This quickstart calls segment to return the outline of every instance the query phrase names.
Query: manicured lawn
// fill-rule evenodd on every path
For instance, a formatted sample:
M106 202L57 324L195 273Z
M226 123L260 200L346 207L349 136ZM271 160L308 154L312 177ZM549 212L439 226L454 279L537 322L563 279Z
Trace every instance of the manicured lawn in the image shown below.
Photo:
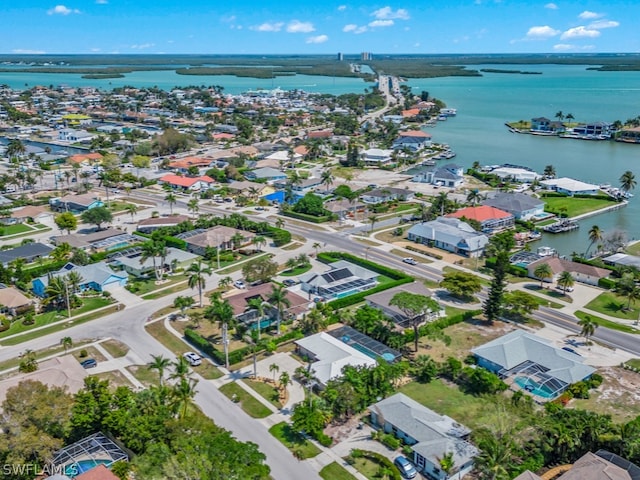
M623 319L636 320L639 318L640 310L632 301L630 310L626 310L629 301L623 297L610 292L604 292L586 305L585 308L607 315Z
M356 480L356 478L352 475L345 469L336 462L332 462L324 467L318 474L325 480Z
M380 464L368 458L361 457L355 459L353 466L355 468L363 475L370 480L380 480L378 473L380 469Z
M93 358L98 362L106 361L106 357L98 350L93 346L89 346L82 349L76 350L71 354L80 362L89 358ZM85 353L86 351L86 355L82 356L81 357L81 353Z
M409 383L398 390L429 408L441 414L447 415L473 430L484 426L501 424L510 425L516 424L520 419L511 411L499 408L491 402L490 398L481 398L463 393L457 386L450 386L440 379L436 379L428 384L423 384L416 382Z
M152 300L160 298L164 296L184 290L188 287L187 282L183 281L175 284L174 285L140 297L145 300Z
M559 215L562 214L562 216L573 217L587 213L614 205L613 201L591 198L557 197L544 197L540 199L545 202L545 211Z
M300 459L305 459L315 457L322 451L312 443L297 433L292 430L290 425L285 422L282 422L275 425L269 429L269 432L291 451Z
M254 418L265 418L273 413L265 406L238 385L232 382L225 385L219 389L224 395L233 400L235 394L235 398L240 407L250 416ZM229 412L229 414L233 414L233 412Z
M119 358L125 356L129 350L129 347L123 343L119 341L114 339L103 341L100 345L115 358Z
M269 384L264 382L247 379L242 380L251 388L258 393L264 398L277 408L281 408L282 406L279 400L279 393L277 389L273 384Z
M203 360L200 366L192 367L194 371L203 377L204 379L211 380L219 378L223 376L223 373L214 365L209 362L210 361Z
M147 325L145 327L148 333L170 350L178 356L190 350L188 345L174 335L165 328L162 321L157 321Z
M560 290L545 288L540 288L540 284L533 284L523 287L534 292L540 295L544 295L552 298L560 300L567 303L572 303L573 300L568 291L566 295ZM552 307L555 308L560 308L558 307Z
M130 291L132 291L136 294L142 296L163 288L169 287L178 283L186 281L187 279L186 275L175 275L168 278L165 282L157 285L155 277L151 279L145 280L136 280L130 284Z
M12 225L0 226L0 236L8 236L13 235L30 232L35 232L35 230L23 224L16 224Z
M640 369L640 359L636 358L632 359L631 359L624 363L634 368Z
M640 241L638 241L625 248L625 252L631 255L634 255L639 256L640 254Z
M622 324L602 318L587 312L581 311L576 311L575 316L582 320L587 317L588 317L600 326L619 331L627 333L636 334L640 333L640 330L631 326Z
M300 275L310 270L312 266L313 265L309 264L304 266L299 266L293 269L284 270L279 274L283 276L287 277Z

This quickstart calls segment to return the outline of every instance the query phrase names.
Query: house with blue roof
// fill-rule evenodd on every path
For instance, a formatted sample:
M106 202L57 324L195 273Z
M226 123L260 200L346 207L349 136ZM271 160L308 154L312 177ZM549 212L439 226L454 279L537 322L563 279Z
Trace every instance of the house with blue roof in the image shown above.
M78 266L69 262L58 271L37 278L32 281L32 289L35 294L43 298L47 296L46 291L48 285L51 278L64 277L73 271L78 273L82 280L79 286L80 291L92 290L102 292L108 285L116 285L123 286L127 284L128 276L126 272L115 272L104 262L100 262L93 264L82 266Z

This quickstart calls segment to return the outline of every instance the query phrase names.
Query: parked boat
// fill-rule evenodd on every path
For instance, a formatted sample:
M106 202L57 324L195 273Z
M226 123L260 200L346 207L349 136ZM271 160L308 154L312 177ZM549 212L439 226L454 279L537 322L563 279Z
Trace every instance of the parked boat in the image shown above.
M562 233L572 231L578 229L580 225L576 221L567 219L563 219L553 224L542 227L545 232L557 234L555 233Z

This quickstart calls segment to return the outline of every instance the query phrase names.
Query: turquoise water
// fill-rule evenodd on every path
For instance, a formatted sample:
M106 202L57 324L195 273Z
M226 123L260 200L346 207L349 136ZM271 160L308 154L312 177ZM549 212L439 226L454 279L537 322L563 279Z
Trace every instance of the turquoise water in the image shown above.
M535 395L545 398L554 398L555 395L553 393L547 386L541 385L534 381L526 377L515 377L513 381L523 389L528 391L529 391ZM528 386L533 387L528 390L525 388Z
M79 461L67 466L64 473L68 476L76 476L88 471L92 469L101 464L109 465L112 462L109 460L83 460Z

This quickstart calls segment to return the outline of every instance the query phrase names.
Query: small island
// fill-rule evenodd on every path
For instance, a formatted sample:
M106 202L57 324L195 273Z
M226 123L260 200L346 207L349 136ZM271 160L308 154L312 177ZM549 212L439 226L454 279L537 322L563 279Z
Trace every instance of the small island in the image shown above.
M110 79L123 78L126 76L122 74L110 73L112 74L105 73L103 74L85 74L80 78L87 79Z
M500 69L480 69L480 72L487 73L497 73L512 74L535 75L541 75L542 73L543 72L527 71L516 70Z

